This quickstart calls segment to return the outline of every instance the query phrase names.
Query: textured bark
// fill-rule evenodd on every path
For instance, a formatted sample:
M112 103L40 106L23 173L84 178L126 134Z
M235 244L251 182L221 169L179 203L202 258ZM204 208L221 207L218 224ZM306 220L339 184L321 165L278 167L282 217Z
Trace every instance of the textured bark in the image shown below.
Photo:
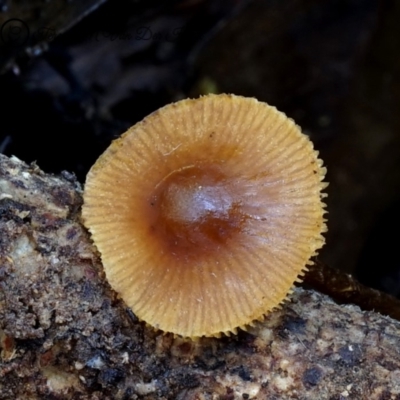
M34 165L29 166L14 158L0 157L0 399L267 399L400 399L400 322L373 312L364 312L354 305L337 305L330 298L316 292L296 289L288 302L250 330L229 338L207 339L192 342L155 332L137 319L110 288L105 279L99 257L80 221L81 188L70 173L58 177L46 175Z
M388 294L361 284L351 275L330 267L316 259L314 264L308 268L309 270L304 279L304 283L321 292L330 296L338 302L343 303L354 303L358 305L364 310L373 310L385 315L387 315L397 320L400 320L400 299L394 297Z

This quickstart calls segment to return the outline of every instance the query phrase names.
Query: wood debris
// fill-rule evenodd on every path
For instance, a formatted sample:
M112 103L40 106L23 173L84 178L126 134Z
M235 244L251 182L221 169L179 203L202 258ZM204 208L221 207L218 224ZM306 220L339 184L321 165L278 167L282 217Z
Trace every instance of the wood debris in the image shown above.
M203 339L193 342L156 332L137 319L110 288L105 279L99 256L80 222L81 188L72 174L64 173L60 176L46 175L35 165L27 165L19 160L0 156L0 399L80 399L85 400L122 399L179 399L183 400L288 399L400 399L400 322L373 312L364 312L354 305L338 305L329 298L316 292L297 289L286 304L247 332L241 331L239 335L217 339Z

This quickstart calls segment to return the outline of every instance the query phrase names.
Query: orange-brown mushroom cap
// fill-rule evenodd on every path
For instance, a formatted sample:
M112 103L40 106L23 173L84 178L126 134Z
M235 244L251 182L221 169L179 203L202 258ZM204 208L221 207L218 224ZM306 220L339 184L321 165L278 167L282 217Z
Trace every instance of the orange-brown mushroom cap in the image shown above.
M187 337L215 336L231 332L261 318L284 300L298 276L302 274L310 258L325 243L321 233L325 230L324 205L321 200L325 171L311 142L290 119L273 107L254 99L231 95L209 95L198 99L189 99L165 106L131 128L110 146L91 169L87 177L84 195L83 217L101 254L107 278L112 286L139 318L156 328Z

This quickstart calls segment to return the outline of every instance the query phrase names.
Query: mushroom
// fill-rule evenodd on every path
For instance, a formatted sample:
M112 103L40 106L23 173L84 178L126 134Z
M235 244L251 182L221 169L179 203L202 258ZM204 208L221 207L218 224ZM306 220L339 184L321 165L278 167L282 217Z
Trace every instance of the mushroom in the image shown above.
M163 107L132 127L109 147L93 166L87 176L84 193L83 220L100 252L108 281L139 319L160 330L191 338L234 333L260 319L284 301L294 284L305 273L308 261L325 242L321 234L326 230L322 189L327 185L322 182L326 172L309 138L301 132L298 126L275 108L253 98L222 94L183 100Z

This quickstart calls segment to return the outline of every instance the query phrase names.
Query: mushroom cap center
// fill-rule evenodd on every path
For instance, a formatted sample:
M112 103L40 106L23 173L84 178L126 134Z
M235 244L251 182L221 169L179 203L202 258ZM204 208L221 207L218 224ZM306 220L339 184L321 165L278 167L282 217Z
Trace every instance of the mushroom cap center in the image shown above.
M221 246L225 245L236 233L240 232L246 218L242 211L233 187L229 180L217 166L196 166L192 165L172 172L159 183L150 198L150 231L161 241L161 245L173 255L180 258L189 258L209 255Z

